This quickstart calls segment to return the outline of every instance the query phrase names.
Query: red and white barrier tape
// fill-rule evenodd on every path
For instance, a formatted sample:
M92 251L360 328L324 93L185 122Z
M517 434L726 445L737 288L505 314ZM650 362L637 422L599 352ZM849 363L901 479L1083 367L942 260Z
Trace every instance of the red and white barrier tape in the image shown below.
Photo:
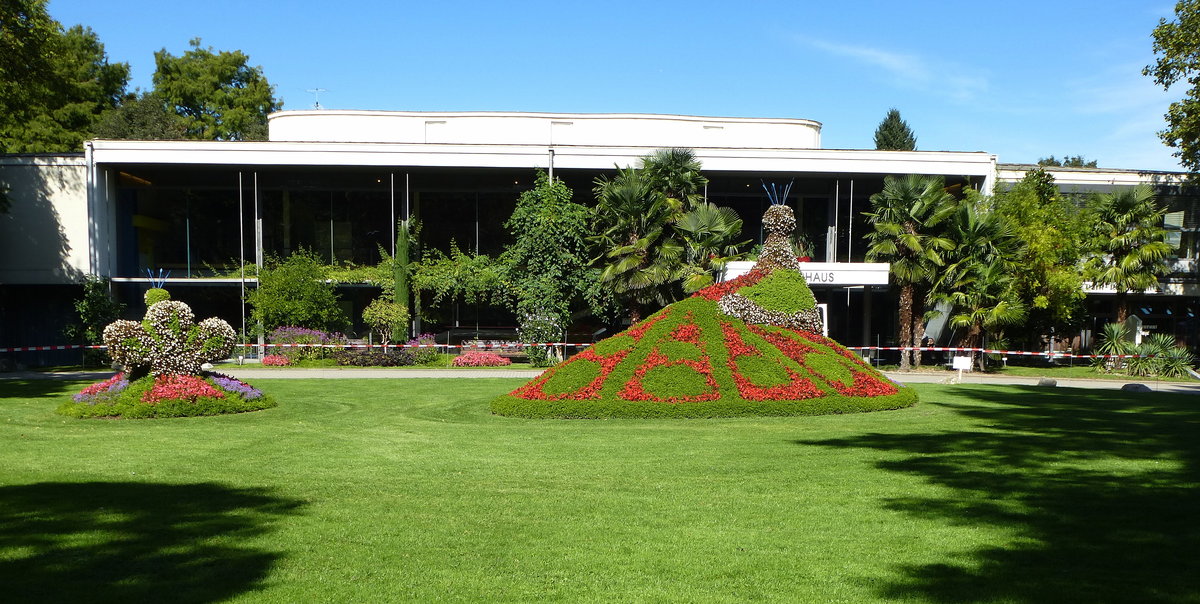
M438 344L262 344L266 348L333 348L344 349L348 348L361 349L371 348L394 349L416 348L457 349L467 348L480 351L519 350L528 347L549 347L568 346L578 348L592 346L588 343L549 342L525 344L503 347ZM1143 355L1100 355L1037 351L1020 351L956 347L890 347L868 346L847 346L848 349L863 351L903 351L962 352L1023 356L1046 356L1056 358L1077 358L1084 359L1105 358L1138 358ZM0 347L0 353L10 352L69 350L88 349L107 349L105 345L58 345L50 346ZM248 343L235 345L245 348L255 348L261 345Z

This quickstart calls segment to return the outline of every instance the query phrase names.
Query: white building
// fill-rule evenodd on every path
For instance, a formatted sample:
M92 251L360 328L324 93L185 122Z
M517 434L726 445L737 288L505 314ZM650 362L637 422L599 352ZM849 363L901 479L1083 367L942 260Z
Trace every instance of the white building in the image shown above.
M139 141L89 141L82 155L0 157L0 183L10 185L13 210L0 221L0 346L57 343L61 338L36 316L61 323L79 289L71 285L87 272L113 278L120 296L135 305L147 285L147 271L170 271L170 287L204 315L218 315L239 326L241 279L211 279L213 273L306 247L335 262L376 263L380 248L392 250L396 218L418 216L424 225L423 244L445 250L453 239L461 248L494 254L506 243L502 224L538 170L550 170L575 191L575 200L590 203L593 180L662 147L690 147L703 165L709 201L734 208L745 221L747 238L761 241L760 217L768 204L762 183L794 183L788 201L814 251L812 287L820 301L830 305L831 335L850 345L886 343L894 336L894 306L886 289L886 267L864 265L866 223L862 215L887 176L915 173L943 176L950 186L986 190L1024 174L1017 166L998 166L996 156L985 152L838 150L820 148L821 123L809 120L625 114L566 114L486 112L400 112L307 110L271 114L269 142ZM464 333L514 324L505 313L485 308L456 308L436 326ZM375 293L370 288L347 288L344 293L352 317Z

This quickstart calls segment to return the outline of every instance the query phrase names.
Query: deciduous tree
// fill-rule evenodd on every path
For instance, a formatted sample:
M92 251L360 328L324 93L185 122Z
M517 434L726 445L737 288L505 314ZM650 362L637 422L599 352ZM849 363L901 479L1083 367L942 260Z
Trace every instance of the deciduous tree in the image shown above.
M45 0L8 0L0 3L0 153L67 152L78 151L103 111L116 107L124 93L129 75L129 66L125 63L109 63L104 47L91 29L78 26L65 29L47 13Z
M267 115L281 108L282 103L274 98L274 89L263 74L262 67L248 65L249 57L241 51L215 51L210 47L202 47L200 38L190 40L191 49L176 57L163 49L155 53L156 69L153 78L154 92L161 96L170 108L181 117L188 137L205 140L265 140Z
M1157 84L1167 90L1176 83L1185 82L1188 86L1184 98L1171 104L1166 114L1167 128L1159 133L1160 138L1169 146L1178 149L1174 154L1189 171L1200 172L1200 0L1179 0L1175 6L1175 20L1160 19L1158 26L1152 32L1153 50L1157 57L1155 64L1143 68L1143 75L1151 76Z

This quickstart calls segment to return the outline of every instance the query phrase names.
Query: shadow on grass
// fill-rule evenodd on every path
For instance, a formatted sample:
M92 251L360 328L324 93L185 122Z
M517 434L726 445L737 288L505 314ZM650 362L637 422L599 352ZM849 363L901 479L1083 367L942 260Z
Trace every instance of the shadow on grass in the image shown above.
M77 392L90 382L77 380L45 379L0 379L0 399L7 398L30 398L66 396Z
M0 487L0 600L15 602L133 602L164 601L194 603L221 601L257 587L283 553L245 546L245 539L270 532L278 518L299 512L299 502L279 498L262 489L235 489L213 484L158 484L97 482L89 483L47 483Z
M918 476L928 482L953 489L948 497L892 499L885 506L915 516L969 526L998 526L1012 532L1013 540L1001 546L943 553L948 562L901 568L907 580L883 587L880 595L889 600L912 599L940 602L1200 602L1200 412L1200 403L1194 395L1134 394L1114 392L1034 388L959 388L944 390L962 403L924 403L944 407L973 421L971 429L919 434L869 434L852 438L802 442L807 445L873 449L885 452L878 468Z

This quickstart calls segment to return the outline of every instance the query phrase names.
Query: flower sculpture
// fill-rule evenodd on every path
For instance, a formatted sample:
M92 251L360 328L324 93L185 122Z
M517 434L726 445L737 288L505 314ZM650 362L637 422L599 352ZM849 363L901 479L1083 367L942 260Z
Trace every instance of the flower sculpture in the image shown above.
M227 358L232 351L236 341L236 333L226 321L218 318L208 318L195 325L194 314L188 305L182 302L166 299L150 305L142 322L119 320L107 326L103 333L104 342L115 362L121 365L126 373L139 376L147 371L154 375L198 375L203 364Z
M148 309L142 322L119 320L105 327L104 340L113 359L121 365L121 371L110 379L87 387L59 407L59 413L75 417L160 418L235 413L265 409L276 405L275 401L261 391L235 378L205 371L203 364L229 357L235 344L236 334L226 321L212 317L195 324L193 312L187 304L171 300L166 290L155 288L146 293Z
M769 234L756 266L749 274L702 289L693 296L665 308L623 332L599 342L492 403L493 412L502 415L551 418L666 417L709 417L750 415L802 415L872 411L906 407L918 402L915 391L892 381L838 343L823 336L815 300L788 242L796 223L791 208L774 204L763 219Z

